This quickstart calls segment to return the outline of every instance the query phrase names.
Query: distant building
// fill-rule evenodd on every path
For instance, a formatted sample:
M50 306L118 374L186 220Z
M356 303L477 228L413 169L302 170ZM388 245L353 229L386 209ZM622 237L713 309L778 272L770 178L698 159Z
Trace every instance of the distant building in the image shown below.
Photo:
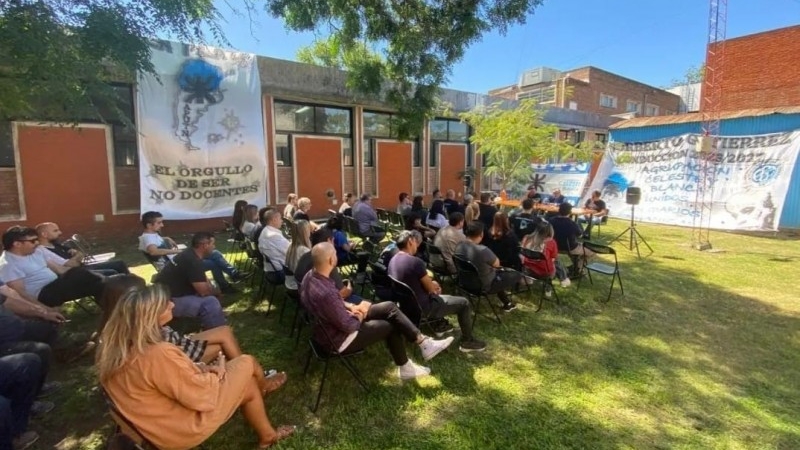
M800 105L800 77L797 72L797 68L800 63L800 25L725 40L724 63L723 68L721 110L726 111L761 108L773 108ZM711 62L708 67L714 67Z
M654 116L675 114L680 108L681 100L679 95L605 71L596 67L589 66L562 72L551 68L541 67L523 72L517 84L490 90L488 95L517 100L535 98L539 104L609 116L630 113L630 116Z
M681 101L678 113L681 114L697 112L700 110L701 96L701 89L702 83L699 82L695 83L689 83L676 86L666 90L679 96Z

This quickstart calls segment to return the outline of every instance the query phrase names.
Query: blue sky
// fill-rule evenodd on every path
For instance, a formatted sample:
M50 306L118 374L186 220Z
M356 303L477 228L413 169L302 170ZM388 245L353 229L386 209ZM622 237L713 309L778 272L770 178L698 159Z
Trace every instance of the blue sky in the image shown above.
M542 66L563 70L592 65L654 86L662 86L685 73L688 68L702 63L707 39L709 1L701 0L546 0L524 24L510 29L506 35L490 34L467 50L462 61L454 67L447 86L455 89L484 93L491 88L515 83L522 70ZM260 15L251 32L247 19L229 14L230 9L223 3L218 6L229 22L222 28L233 47L240 50L283 59L294 59L297 49L314 41L314 35L288 32L281 21ZM727 34L729 38L800 24L800 0L728 0L728 17Z

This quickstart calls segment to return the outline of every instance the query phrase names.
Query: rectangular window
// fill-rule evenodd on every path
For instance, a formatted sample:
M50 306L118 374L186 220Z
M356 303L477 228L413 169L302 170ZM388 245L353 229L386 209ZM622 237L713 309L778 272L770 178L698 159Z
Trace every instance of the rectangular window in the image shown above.
M616 97L605 94L600 94L600 105L601 107L612 108L616 108L617 106L617 99Z
M576 130L573 135L573 143L575 144L579 144L585 141L586 133L584 130Z
M393 130L392 121L393 123L393 116L387 113L367 112L363 112L364 134L366 136L371 137L392 138L396 136L395 130Z
M473 167L474 161L474 146L472 143L468 143L467 146L467 151L466 166L469 167Z
M558 133L558 140L564 141L572 139L570 135L571 131L570 130L566 130L560 129Z
M647 104L646 107L646 115L649 116L657 116L659 113L659 108L657 105Z
M292 137L288 134L278 133L275 137L275 150L277 165L285 167L292 167L292 150L291 145Z
M15 167L15 160L13 139L12 130L12 123L7 121L0 121L0 167Z
M438 161L439 146L440 142L433 142L432 140L429 150L429 167L437 167Z
M434 120L430 122L430 140L448 140L448 121L444 120Z
M641 113L642 109L641 108L641 104L640 102L628 100L626 103L626 112L628 112Z
M362 162L364 167L375 167L375 160L376 142L374 138L365 138L363 141L363 157Z
M468 125L456 119L437 119L429 122L430 136L430 148L429 163L430 167L436 167L438 164L438 144L442 142L450 142L465 143L470 147L469 138L471 131ZM468 151L467 162L469 167L471 164L471 156Z
M112 124L112 136L114 152L115 167L134 167L138 166L137 133L135 128L119 124Z
M351 168L354 164L354 151L351 138L346 138L342 140L343 165Z
M606 134L596 133L595 136L595 140L600 143L604 144L607 143L607 136Z
M316 122L315 131L319 133L334 134L351 134L351 123L350 110L346 109L326 107L315 107L315 120Z
M541 87L532 89L517 94L517 100L528 99L534 99L537 103L541 104L546 103L553 103L555 99L556 90L555 85Z
M95 100L98 115L111 126L114 161L116 167L138 167L138 151L137 132L135 128L135 121L133 91L132 85L127 84L111 85L113 92L113 97L105 97ZM120 112L124 117L119 117Z
M415 142L413 146L412 156L412 163L413 167L420 167L422 166L421 161L421 149L422 147L419 142Z
M275 130L284 131L305 132L314 133L314 107L306 105L288 103L274 102L275 114Z

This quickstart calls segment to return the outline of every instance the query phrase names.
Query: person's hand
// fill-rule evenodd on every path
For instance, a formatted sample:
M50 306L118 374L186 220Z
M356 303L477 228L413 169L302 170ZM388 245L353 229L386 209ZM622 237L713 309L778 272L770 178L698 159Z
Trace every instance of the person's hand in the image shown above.
M65 317L57 310L47 309L41 314L41 318L46 321L60 324L65 322Z
M363 322L366 316L366 315L363 311L354 308L354 309L350 311L350 314L355 317L360 321L358 322Z
M434 287L434 294L440 295L442 291L442 289L438 282L436 281L432 281L432 283Z
M216 363L211 365L205 366L208 368L208 372L215 373L218 377L220 381L224 380L226 373L226 358L224 354L220 351L216 360Z
M78 252L78 250L74 249L70 249L69 248L68 253L71 257L76 255Z
M367 315L371 306L371 303L367 301L362 301L357 305L355 305L355 309L361 312L365 316Z

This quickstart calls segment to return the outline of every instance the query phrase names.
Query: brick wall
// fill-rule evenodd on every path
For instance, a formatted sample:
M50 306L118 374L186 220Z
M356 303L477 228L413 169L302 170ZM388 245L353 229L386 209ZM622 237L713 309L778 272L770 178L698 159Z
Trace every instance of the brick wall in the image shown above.
M19 194L17 182L16 168L0 168L0 217L10 217L12 218L19 217L21 213L20 209Z
M428 177L427 192L425 192L426 195L432 193L434 189L439 189L439 171L438 167L427 168L428 173Z
M277 203L281 204L285 204L288 194L294 192L294 176L292 167L278 167L277 170L278 190L277 195Z
M413 167L412 180L413 193L409 193L412 194L421 193L423 186L423 169L420 167Z
M356 172L354 167L343 167L344 185L344 193L350 192L358 196L360 191L356 188L355 177Z
M115 175L115 184L117 208L118 211L139 210L140 206L140 194L139 171L139 167L115 167L114 171Z
M736 110L754 108L764 108L800 105L800 78L797 74L798 56L800 52L800 26L785 28L727 40L725 44L725 58L723 70L721 110ZM709 65L715 65L712 58Z

